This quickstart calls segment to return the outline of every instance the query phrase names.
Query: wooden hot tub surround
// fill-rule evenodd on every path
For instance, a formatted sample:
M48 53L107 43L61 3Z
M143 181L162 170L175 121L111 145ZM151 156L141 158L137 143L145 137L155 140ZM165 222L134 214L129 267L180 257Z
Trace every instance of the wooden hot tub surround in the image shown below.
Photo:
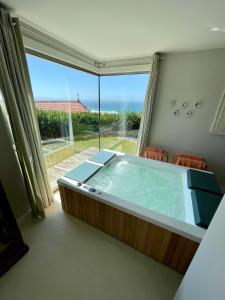
M182 236L178 234L125 212L108 204L103 203L90 197L90 196L70 188L64 186L59 183L59 187L63 210L68 213L95 227L140 251L160 262L181 273L185 273L198 247L199 243Z

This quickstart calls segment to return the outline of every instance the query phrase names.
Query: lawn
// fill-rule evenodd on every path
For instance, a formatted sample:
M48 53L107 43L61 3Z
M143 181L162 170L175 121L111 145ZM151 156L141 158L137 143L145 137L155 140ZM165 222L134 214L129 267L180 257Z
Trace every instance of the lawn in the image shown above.
M83 150L93 147L98 149L98 145L99 141L97 137L92 139L82 140L75 141L74 143L70 144L65 143L63 147L61 142L58 148L56 145L60 143L53 144L43 145L43 150L45 157L46 164L47 168L49 168L66 159L75 154L79 153ZM118 137L101 137L101 149L108 149L122 152L131 154L135 154L136 150L136 141L134 140L123 139Z

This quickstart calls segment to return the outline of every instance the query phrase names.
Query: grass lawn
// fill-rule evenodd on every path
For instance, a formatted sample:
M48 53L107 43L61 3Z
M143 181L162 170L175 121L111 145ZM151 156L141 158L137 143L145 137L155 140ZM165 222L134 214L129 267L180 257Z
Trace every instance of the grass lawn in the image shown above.
M62 143L57 143L59 147L53 145L55 144L44 145L43 148L47 168L51 167L75 154L80 153L81 151L91 147L94 147L98 149L98 138L93 138L95 139L81 140L75 141L74 143L67 145L64 144L64 148ZM136 142L132 140L128 140L117 137L101 137L101 149L108 149L122 152L132 154L136 154ZM56 150L50 152L48 150Z

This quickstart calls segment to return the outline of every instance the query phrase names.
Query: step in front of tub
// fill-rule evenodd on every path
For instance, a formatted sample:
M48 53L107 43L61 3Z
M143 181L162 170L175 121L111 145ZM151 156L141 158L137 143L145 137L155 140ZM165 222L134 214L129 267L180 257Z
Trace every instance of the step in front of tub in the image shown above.
M85 182L98 171L101 167L100 165L94 164L90 162L84 162L69 172L64 175L64 176L79 182L83 183Z
M89 161L92 161L96 163L103 164L103 165L105 164L114 157L116 156L116 154L112 152L108 151L101 151L99 152L90 158L89 157Z

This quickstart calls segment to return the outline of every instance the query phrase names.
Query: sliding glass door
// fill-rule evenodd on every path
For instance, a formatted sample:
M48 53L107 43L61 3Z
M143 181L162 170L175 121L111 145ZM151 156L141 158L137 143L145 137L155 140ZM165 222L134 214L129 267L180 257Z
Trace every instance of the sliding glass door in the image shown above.
M102 76L100 78L100 144L102 149L105 148L114 150L126 153L135 154L136 152L137 141L142 111L143 111L145 94L148 78L148 74L132 74L130 75L124 75Z
M44 59L28 54L27 57L28 64L34 96L37 115L42 143L43 152L51 185L53 189L57 186L56 182L58 178L95 153L99 150L99 115L98 76L84 72Z

